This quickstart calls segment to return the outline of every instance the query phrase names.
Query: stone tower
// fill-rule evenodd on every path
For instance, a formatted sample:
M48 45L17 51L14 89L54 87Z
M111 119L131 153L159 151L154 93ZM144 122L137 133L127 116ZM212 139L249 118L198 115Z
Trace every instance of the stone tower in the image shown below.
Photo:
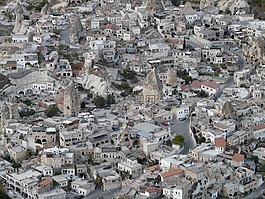
M69 117L77 115L80 111L81 107L80 93L78 91L75 87L73 82L71 81L67 86L65 89L64 94L64 106L63 111L64 115Z
M177 76L176 69L172 68L171 68L167 71L167 75L166 84L172 86L177 84Z
M10 113L8 105L4 102L1 109L1 129L4 130L2 129L8 126L8 121L10 118Z
M86 52L87 53L84 53L85 60L84 67L86 72L93 68L93 59L90 53Z
M19 118L19 115L17 102L13 94L10 98L9 103L9 109L10 119L15 119Z
M144 81L143 86L143 102L146 103L158 103L160 99L164 98L163 97L163 86L161 82L157 73L157 71L155 67L154 67L150 73L147 76Z

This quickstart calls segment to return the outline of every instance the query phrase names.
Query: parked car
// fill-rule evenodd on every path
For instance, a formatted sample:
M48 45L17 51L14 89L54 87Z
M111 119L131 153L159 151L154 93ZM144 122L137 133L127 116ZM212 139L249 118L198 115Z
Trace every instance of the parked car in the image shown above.
M185 118L179 118L179 121L183 121L187 119Z
M168 126L168 122L165 121L161 123L163 124L161 125Z

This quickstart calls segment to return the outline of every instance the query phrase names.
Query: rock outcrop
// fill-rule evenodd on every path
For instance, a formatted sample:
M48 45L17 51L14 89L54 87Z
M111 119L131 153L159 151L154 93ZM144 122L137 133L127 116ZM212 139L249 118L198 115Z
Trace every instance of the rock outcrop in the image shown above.
M177 76L176 69L172 68L170 68L167 73L167 77L166 82L167 85L173 86L177 84Z
M154 67L150 73L148 74L143 83L143 99L144 103L158 103L161 98L162 100L163 96L163 86L159 78L156 68Z
M71 25L70 31L69 32L69 36L70 42L74 43L78 43L81 37L83 37L83 33L84 29L79 18L80 17L75 17L72 22Z
M50 15L52 11L50 3L46 3L41 10L41 13L43 16Z
M244 44L242 49L244 54L245 59L245 63L248 64L252 64L254 63L258 65L260 64L264 64L265 62L265 38L261 37L257 38L253 38L250 40L248 45Z
M80 112L81 106L80 94L76 88L75 87L74 83L71 81L67 86L64 91L64 96L63 111L64 115L69 117L74 116L75 116Z
M16 99L14 95L11 95L9 102L9 109L10 119L16 119L20 117L19 114L18 109L18 105Z
M249 9L249 6L246 0L201 0L200 3L200 9L207 8L205 7L212 6L219 7L221 11L226 12L229 10L232 13L230 14L235 14L238 10L242 9L247 10Z
M15 25L12 32L15 34L25 34L27 31L27 27L23 21L24 19L24 12L22 7L20 3L18 2L14 8L14 11L16 16L15 21Z
M105 96L108 92L111 84L110 77L106 71L99 67L93 65L93 58L90 57L88 53L85 53L84 56L85 56L84 73L83 77L82 78L82 85L85 89L89 89L92 92L97 95Z

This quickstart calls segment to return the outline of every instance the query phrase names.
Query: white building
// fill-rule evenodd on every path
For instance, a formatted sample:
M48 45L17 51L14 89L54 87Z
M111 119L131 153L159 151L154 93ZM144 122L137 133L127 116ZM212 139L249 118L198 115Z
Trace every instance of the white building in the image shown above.
M16 54L15 57L17 64L17 68L26 68L35 67L39 67L38 60L38 55L34 53L30 54L32 53L24 53L22 54Z
M176 108L176 118L179 120L185 119L189 117L189 107L185 105L181 105L181 106Z
M135 157L131 156L132 157L128 157L126 160L119 163L118 164L118 169L125 172L128 172L133 178L136 177L140 176L142 173L142 165L138 163L137 159Z

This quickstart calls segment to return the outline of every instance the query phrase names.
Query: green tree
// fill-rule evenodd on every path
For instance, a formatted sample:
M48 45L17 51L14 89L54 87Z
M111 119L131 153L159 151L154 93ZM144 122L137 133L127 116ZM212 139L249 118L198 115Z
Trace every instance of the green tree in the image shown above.
M171 147L172 145L172 141L171 140L167 140L166 143L166 145Z
M32 103L31 100L27 99L22 102L28 106L31 106Z
M191 76L187 75L186 75L182 78L185 80L185 84L187 84L191 83L193 79L192 78Z
M6 193L5 194L1 188L0 191L0 198L3 199L11 199Z
M31 109L30 109L26 111L19 111L19 112L20 117L24 118L22 117L27 117L31 116L35 114L35 110Z
M258 164L259 163L259 159L258 156L252 156L251 159L252 160L256 163L254 164Z
M179 145L183 146L184 144L185 137L181 135L176 135L178 136L175 136L172 142L174 143L172 144Z
M209 94L203 90L199 91L194 92L198 94L196 95L201 98L205 98L209 96Z
M54 34L59 35L60 35L61 31L58 29L54 29L53 32Z
M104 97L100 96L96 96L95 98L94 96L94 105L98 108L102 108L106 105L106 101Z
M86 105L86 104L83 100L81 103L81 109L84 109Z
M55 105L53 106L52 106L47 110L46 115L47 117L51 117L57 115L59 111L58 107Z
M109 93L106 97L106 104L108 105L115 104L115 99L114 95L110 94Z
M121 85L122 90L124 90L128 92L132 92L132 90L133 90L127 82L123 83Z
M21 163L17 162L14 162L12 166L14 168L20 168L21 167Z

